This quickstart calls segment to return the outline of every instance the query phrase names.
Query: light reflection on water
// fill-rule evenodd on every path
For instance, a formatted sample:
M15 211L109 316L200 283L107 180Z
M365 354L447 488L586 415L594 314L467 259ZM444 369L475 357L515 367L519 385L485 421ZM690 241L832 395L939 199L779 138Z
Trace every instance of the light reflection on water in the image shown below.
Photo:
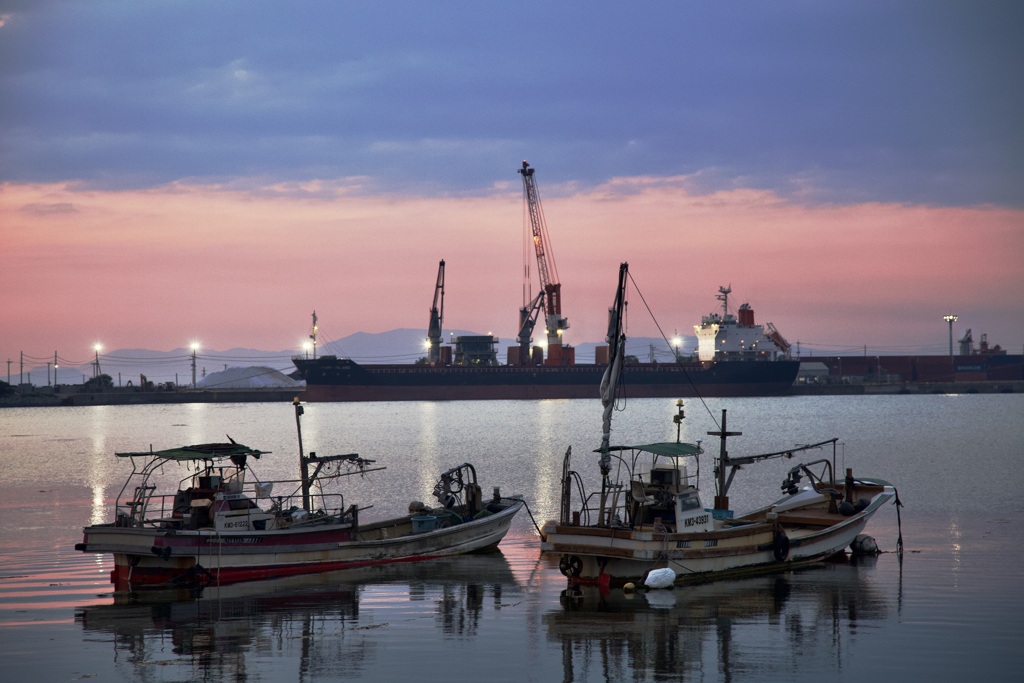
M357 576L327 576L192 595L165 596L153 604L114 604L109 583L110 559L73 551L84 524L107 519L130 467L111 453L226 439L274 452L257 463L262 477L293 477L297 462L293 412L289 405L196 405L7 410L0 414L0 653L13 677L285 680L308 679L385 680L412 676L467 680L514 670L516 680L845 680L919 678L1010 680L1024 662L1020 649L1024 553L1015 541L1024 538L1024 475L1016 463L1024 436L1024 396L759 398L687 403L684 438L706 443L723 406L729 409L729 429L745 432L729 444L735 456L838 436L846 446L839 456L861 476L881 476L899 486L906 556L901 564L891 552L868 563L832 565L800 572L629 597L619 592L565 596L556 558L540 557L531 519L521 514L498 555L392 568ZM428 500L438 471L467 460L475 465L486 493L497 484L504 493L524 493L539 523L556 515L561 457L571 443L574 469L592 481L597 477L592 453L601 433L597 401L307 405L303 423L305 448L323 454L359 452L389 469L351 480L348 501L375 504L374 516L404 511L410 499ZM675 439L674 401L633 400L614 419L613 442ZM774 497L791 461L742 470L731 493L735 507L754 506ZM896 548L896 508L883 509L868 528L884 550ZM171 467L169 483L187 474ZM701 474L709 484L711 467L706 461Z

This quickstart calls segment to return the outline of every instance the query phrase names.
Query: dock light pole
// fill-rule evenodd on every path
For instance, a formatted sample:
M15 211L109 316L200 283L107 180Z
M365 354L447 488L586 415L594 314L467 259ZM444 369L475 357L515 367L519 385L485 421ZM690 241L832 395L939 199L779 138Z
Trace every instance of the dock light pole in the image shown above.
M948 323L949 331L949 355L952 360L953 354L953 334L952 327L953 323L958 319L958 316L953 314L947 314L942 318Z
M192 383L192 388L195 389L196 387L196 355L199 348L199 343L191 343L191 361Z

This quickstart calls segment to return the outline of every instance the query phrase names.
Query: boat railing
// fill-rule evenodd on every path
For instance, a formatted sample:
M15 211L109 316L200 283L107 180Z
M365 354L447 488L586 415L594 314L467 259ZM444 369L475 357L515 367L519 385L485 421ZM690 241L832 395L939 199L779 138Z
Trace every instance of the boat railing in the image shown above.
M319 491L310 491L310 508L307 512L302 506L302 493L295 480L276 480L267 482L253 481L237 487L229 481L216 488L184 488L173 494L155 494L153 485L136 486L131 500L123 502L119 498L115 503L115 527L136 527L157 526L174 528L186 525L187 515L193 514L195 509L211 506L218 493L237 496L250 502L249 511L253 514L269 514L280 518L280 525L293 525L342 515L345 510L344 494ZM200 522L200 526L213 526L213 518ZM274 486L288 489L274 496Z
M599 524L610 526L623 526L627 524L631 503L631 495L620 482L608 486L603 495L605 501L603 506L604 514ZM562 520L566 523L570 523L575 526L590 526L593 522L592 517L596 518L601 516L602 505L599 499L602 495L602 491L594 490L580 496L580 505L578 510L571 511L571 520Z

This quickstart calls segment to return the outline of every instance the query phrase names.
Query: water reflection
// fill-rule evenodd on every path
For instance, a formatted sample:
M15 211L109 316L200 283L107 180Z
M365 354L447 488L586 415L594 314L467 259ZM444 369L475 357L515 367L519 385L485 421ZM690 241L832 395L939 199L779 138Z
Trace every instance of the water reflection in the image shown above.
M793 573L679 588L675 590L632 593L591 587L565 589L561 595L562 609L543 616L548 639L561 644L564 681L591 680L686 680L708 676L728 680L739 674L757 672L760 679L771 679L775 668L781 678L793 668L840 671L857 629L885 619L889 611L888 598L871 584L875 558L809 568Z
M385 665L390 644L411 637L473 639L480 633L487 613L499 611L521 589L505 557L500 552L402 565L391 565L189 591L158 591L116 596L113 604L87 606L76 609L76 618L89 639L110 637L117 669L132 680L147 680L155 663L187 670L181 674L190 680L247 680L258 665L264 678L268 660L273 661L271 679L292 680L309 676L359 676ZM434 635L422 633L427 620L433 623Z

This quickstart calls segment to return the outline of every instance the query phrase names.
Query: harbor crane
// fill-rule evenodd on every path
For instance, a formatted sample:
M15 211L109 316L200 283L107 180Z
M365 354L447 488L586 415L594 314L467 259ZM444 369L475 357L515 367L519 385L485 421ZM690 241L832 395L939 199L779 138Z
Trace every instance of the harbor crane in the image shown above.
M569 328L568 320L562 316L560 286L548 235L540 198L534 177L535 169L526 161L522 161L522 167L517 171L523 176L525 204L528 211L533 245L538 268L541 291L528 305L529 295L524 287L524 306L520 313L520 335L518 340L522 348L524 339L528 339L533 330L529 317L537 318L532 313L543 301L548 350L548 357L545 364L553 365L573 364L571 347L564 347L568 353L563 354L562 333ZM524 249L524 277L527 287L529 282L528 249Z
M444 302L444 286L445 260L440 260L434 295L433 304L430 310L427 341L429 346L427 360L432 365L439 364L441 357L442 329Z
M530 350L533 332L540 312L544 307L545 292L541 291L537 295L530 303L525 305L520 309L519 326L519 331L517 337L520 353L519 359L521 364L525 364L530 355Z

